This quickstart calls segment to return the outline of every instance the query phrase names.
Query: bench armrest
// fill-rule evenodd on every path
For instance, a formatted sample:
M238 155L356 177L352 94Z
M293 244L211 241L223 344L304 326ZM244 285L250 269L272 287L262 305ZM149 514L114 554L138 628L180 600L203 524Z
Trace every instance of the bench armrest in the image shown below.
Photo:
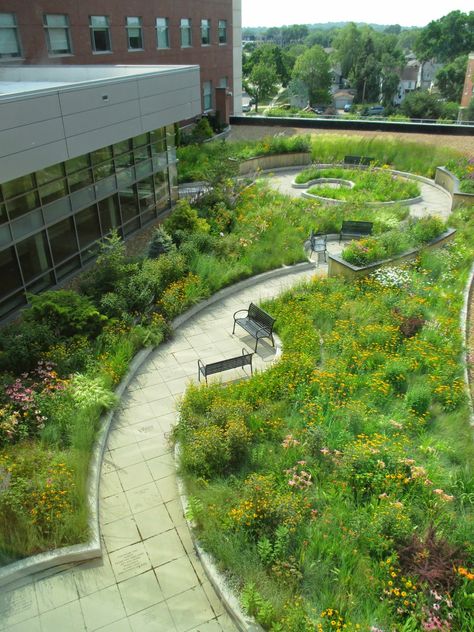
M234 319L234 321L237 315L237 314L242 313L246 313L248 316L248 309L241 309L236 311L233 316Z
M206 366L199 358L198 360L198 366L199 370L204 370L205 373L205 371Z

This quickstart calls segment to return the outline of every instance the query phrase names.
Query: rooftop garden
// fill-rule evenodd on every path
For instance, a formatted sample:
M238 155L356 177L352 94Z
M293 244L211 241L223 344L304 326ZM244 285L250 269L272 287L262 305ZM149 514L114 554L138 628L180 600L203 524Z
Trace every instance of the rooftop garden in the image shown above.
M449 160L446 164L446 168L454 174L460 180L460 191L462 192L474 194L474 158L462 158Z
M253 380L229 389L192 389L185 400L178 436L182 443L193 512L201 528L204 543L236 577L248 609L270 630L305 630L343 620L346 625L400 623L395 610L404 606L387 594L391 572L418 587L405 618L418 624L424 607L434 611L423 577L415 584L416 568L405 561L402 544L417 551L413 533L448 552L439 563L446 570L437 593L457 604L449 611L458 622L466 607L459 595L467 589L473 561L467 533L472 526L472 462L464 394L460 377L460 340L457 324L460 294L472 254L470 219L458 211L456 245L437 255L424 255L415 267L393 273L396 284L375 280L351 285L338 281L321 282L296 291L268 308L276 316L286 352L281 363ZM259 272L304 260L302 245L311 230L324 233L339 232L343 219L373 221L375 237L386 235L407 217L407 207L325 206L316 201L289 199L258 181L249 187L228 177L236 172L236 148L229 143L210 143L198 148L180 149L180 170L186 177L211 178L214 188L194 203L180 202L140 257L127 258L122 241L114 234L103 244L95 266L81 276L76 290L60 290L33 297L20 319L0 330L0 564L59 546L85 541L88 537L86 484L91 452L103 412L116 405L114 391L138 349L159 343L170 334L171 319L224 286ZM361 153L405 171L414 164L425 175L444 162L447 151L410 145L340 139L330 136L311 147L323 163L341 160L345 154ZM245 157L282 144L294 151L309 147L307 138L243 144ZM367 584L357 583L366 571L378 588L362 600ZM210 411L209 433L200 427L203 411ZM345 593L335 593L339 582Z

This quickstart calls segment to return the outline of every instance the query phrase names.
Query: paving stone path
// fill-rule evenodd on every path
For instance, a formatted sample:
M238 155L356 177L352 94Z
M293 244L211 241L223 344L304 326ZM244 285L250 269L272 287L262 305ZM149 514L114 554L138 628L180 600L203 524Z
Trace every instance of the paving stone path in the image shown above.
M286 276L249 287L207 308L178 330L174 338L153 352L129 386L115 415L102 468L100 490L100 520L103 545L102 559L38 574L3 589L0 595L0 631L5 632L93 632L229 632L236 630L211 586L195 553L179 500L173 456L167 436L175 421L176 405L187 384L197 380L197 358L210 362L239 354L244 345L253 350L254 342L242 329L232 336L232 313L250 303L278 295L286 288L314 274L326 274L327 266L321 263L314 270ZM422 184L423 201L410 209L413 215L435 212L445 217L449 214L450 198L435 187ZM254 369L263 370L274 360L275 350L264 340L259 346ZM295 170L281 173L271 179L271 185L290 195L300 195L290 186ZM241 377L241 369L210 378L227 382ZM341 252L339 244L329 243L328 250L335 253Z

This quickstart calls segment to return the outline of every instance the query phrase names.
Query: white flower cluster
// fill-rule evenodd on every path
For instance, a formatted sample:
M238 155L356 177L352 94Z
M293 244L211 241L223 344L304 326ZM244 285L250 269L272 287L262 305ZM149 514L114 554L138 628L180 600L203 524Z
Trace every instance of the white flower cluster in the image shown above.
M394 267L383 267L376 270L371 276L382 285L385 287L397 288L406 287L410 282L410 274L405 269Z

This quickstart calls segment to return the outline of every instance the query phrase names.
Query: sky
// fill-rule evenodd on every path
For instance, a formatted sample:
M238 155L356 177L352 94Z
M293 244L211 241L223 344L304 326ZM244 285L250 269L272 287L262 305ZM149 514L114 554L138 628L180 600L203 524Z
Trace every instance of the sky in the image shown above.
M278 26L294 24L306 24L332 22L362 22L387 25L396 24L403 26L426 26L430 21L438 19L454 10L459 10L465 13L474 10L474 0L456 0L452 3L439 0L432 0L428 2L413 2L413 0L341 0L333 3L314 0L242 0L242 27L263 26Z

